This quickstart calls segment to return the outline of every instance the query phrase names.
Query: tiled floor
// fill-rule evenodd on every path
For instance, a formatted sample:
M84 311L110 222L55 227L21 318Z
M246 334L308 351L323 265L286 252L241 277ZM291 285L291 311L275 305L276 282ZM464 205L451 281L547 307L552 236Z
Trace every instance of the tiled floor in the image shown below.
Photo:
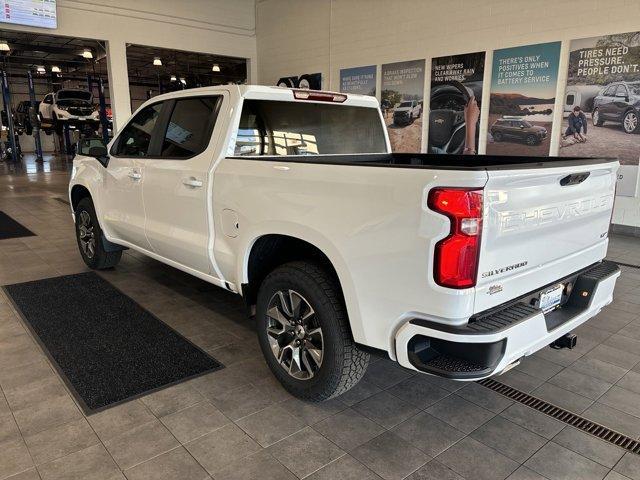
M640 479L640 458L574 429L475 384L463 384L415 374L380 358L372 363L362 383L340 398L320 405L308 405L289 396L271 376L261 357L251 322L246 319L239 298L128 250L117 268L102 275L154 313L226 364L227 368L85 418L9 305L0 297L0 479L211 479L439 479ZM624 268L613 305L580 329L578 347L570 351L543 350L498 379L640 439L640 269ZM67 162L53 162L53 168L12 169L0 166L0 207L38 235L34 237L0 241L0 285L85 270L76 249L68 206L55 199L66 197ZM611 251L620 261L640 260L640 239L614 238Z

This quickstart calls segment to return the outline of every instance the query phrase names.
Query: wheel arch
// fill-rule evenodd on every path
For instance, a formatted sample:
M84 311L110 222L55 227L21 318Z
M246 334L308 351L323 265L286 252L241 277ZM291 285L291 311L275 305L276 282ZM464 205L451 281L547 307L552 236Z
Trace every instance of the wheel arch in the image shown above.
M87 197L92 198L91 193L87 187L81 184L74 184L70 191L70 198L72 210L75 212L79 202L83 198Z

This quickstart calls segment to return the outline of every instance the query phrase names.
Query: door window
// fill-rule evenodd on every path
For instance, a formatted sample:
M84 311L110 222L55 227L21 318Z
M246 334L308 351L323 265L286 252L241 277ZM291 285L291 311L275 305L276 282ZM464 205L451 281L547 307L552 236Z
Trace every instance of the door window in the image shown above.
M621 84L619 85L618 86L616 92L616 97L621 97L623 98L627 96L627 90L625 86Z
M162 102L147 106L141 111L129 122L120 135L110 153L115 156L132 157L144 157L148 155L149 147L151 143L152 134L162 107Z
M613 85L611 86L605 90L604 95L607 96L613 96L615 95L616 85Z
M218 96L199 97L180 99L176 101L165 134L161 150L161 158L189 158L202 152L208 147L217 114L218 105L222 97Z

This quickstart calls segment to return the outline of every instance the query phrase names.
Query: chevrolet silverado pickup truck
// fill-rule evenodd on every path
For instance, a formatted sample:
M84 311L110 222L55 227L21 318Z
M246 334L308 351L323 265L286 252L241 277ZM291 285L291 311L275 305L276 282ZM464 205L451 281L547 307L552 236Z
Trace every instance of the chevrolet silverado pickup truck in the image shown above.
M256 323L259 342L270 369L289 392L315 402L337 396L356 384L365 372L371 351L382 352L408 369L457 380L476 380L504 372L528 355L563 338L611 302L619 267L603 260L606 254L618 162L605 159L508 157L392 153L377 99L367 96L274 87L226 85L171 93L155 97L142 105L107 147L97 139L87 140L74 160L69 190L80 255L93 270L114 267L127 247L242 296Z

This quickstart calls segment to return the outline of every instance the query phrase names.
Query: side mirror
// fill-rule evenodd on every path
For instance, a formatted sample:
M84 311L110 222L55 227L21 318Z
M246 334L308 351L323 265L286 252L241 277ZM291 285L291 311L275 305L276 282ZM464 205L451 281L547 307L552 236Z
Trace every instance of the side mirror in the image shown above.
M92 138L84 138L79 141L77 151L81 155L95 158L105 167L107 167L109 159L107 148L101 138L94 137Z

